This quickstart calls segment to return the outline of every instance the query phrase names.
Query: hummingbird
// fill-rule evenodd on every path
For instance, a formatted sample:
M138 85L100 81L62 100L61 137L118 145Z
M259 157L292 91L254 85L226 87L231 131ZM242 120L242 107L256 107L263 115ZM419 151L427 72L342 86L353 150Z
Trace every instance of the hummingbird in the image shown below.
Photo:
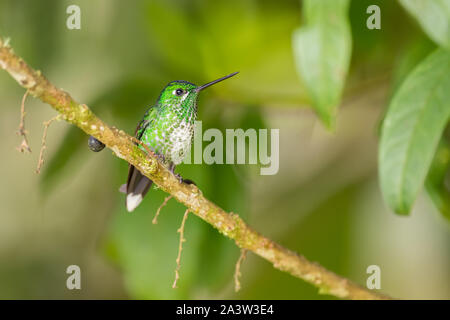
M194 123L197 117L197 101L199 93L206 88L231 77L239 72L235 72L223 77L199 86L187 81L179 80L169 82L161 92L156 103L147 110L143 118L136 128L135 137L149 147L149 148L173 174L176 166L180 164L190 149L194 131ZM144 197L149 190L153 182L133 166L130 164L128 174L127 182L119 189L126 194L126 207L129 212L133 211L142 201ZM138 145L142 150L146 151L142 145Z

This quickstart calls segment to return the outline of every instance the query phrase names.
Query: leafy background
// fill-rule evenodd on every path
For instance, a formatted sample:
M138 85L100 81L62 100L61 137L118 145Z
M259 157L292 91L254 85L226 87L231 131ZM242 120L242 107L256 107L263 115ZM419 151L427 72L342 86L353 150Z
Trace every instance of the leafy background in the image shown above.
M186 165L178 167L183 176L194 178L206 195L225 209L241 214L253 227L277 241L340 274L364 285L367 265L380 265L382 291L401 298L450 299L449 167L450 157L448 122L450 110L449 1L326 0L314 1L150 1L128 2L120 1L0 0L0 35L10 37L14 50L78 100L86 103L107 122L132 133L138 121L166 83L177 78L203 83L236 70L240 75L204 92L200 98L199 113L204 128L280 128L280 171L275 176L259 176L257 167L240 165ZM87 149L87 137L80 131L64 123L53 124L49 131L46 161L42 175L34 174L42 132L42 123L55 113L37 100L28 98L26 123L33 153L27 156L16 152L20 101L23 91L4 73L0 73L0 147L3 151L0 172L0 298L146 298L330 299L309 285L273 269L267 262L249 254L242 267L242 290L235 294L232 276L239 252L233 243L192 215L187 221L179 289L172 289L178 242L177 232L185 208L172 200L162 212L157 225L150 223L165 194L153 189L144 202L132 215L125 212L123 196L116 191L126 178L127 164L105 151L95 155ZM65 286L67 265L78 264L82 271L82 291L68 291ZM66 29L66 7L72 3L81 6L82 30ZM368 30L366 7L375 4L381 8L381 30Z

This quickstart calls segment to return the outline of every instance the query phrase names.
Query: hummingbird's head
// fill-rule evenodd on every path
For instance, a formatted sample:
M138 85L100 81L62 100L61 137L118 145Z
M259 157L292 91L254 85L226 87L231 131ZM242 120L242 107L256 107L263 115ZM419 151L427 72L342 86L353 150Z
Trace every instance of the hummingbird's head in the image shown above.
M195 102L198 93L194 90L198 87L197 86L187 81L179 80L168 83L161 93L159 100L161 104L171 107L178 107L182 105L187 105Z
M183 106L188 106L195 105L199 92L208 87L219 82L229 78L233 76L239 72L235 72L226 76L210 82L201 86L197 86L194 84L187 81L182 80L178 80L170 82L164 89L161 93L159 101L165 105L168 105L172 107Z

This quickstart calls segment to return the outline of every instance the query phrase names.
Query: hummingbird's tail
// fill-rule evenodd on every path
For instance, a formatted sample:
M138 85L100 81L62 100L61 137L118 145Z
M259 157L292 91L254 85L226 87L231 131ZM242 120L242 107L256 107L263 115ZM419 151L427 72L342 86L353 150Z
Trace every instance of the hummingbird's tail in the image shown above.
M131 212L142 202L143 198L146 194L150 188L153 182L148 178L140 173L135 167L130 165L128 177L126 187L126 206L128 211Z

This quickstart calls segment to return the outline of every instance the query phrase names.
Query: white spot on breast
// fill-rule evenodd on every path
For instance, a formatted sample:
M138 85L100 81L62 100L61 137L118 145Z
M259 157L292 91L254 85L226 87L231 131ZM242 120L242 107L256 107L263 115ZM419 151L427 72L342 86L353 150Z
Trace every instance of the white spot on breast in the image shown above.
M182 162L185 156L189 150L191 143L193 131L192 129L192 125L185 121L183 121L176 126L170 134L169 139L171 146L170 158L176 165Z

